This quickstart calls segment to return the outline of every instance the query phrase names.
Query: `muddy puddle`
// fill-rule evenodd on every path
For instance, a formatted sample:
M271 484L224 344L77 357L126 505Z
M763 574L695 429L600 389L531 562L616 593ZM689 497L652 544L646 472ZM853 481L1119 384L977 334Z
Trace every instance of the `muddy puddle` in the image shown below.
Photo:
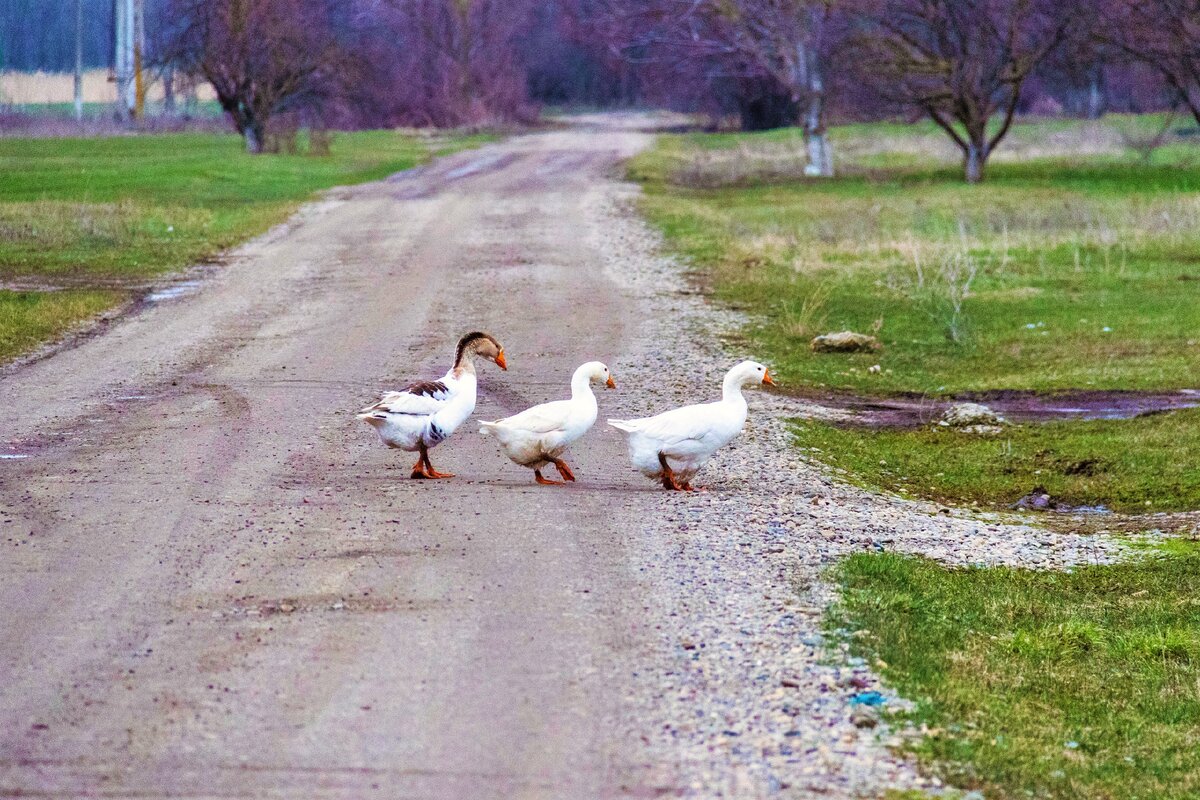
M849 424L878 428L915 428L935 423L954 403L969 402L984 404L1013 423L1032 423L1071 420L1109 420L1128 419L1151 414L1200 407L1200 389L1164 392L1087 391L1047 394L1025 391L1003 391L965 394L951 399L905 396L873 398L833 393L814 395L806 398L850 415Z

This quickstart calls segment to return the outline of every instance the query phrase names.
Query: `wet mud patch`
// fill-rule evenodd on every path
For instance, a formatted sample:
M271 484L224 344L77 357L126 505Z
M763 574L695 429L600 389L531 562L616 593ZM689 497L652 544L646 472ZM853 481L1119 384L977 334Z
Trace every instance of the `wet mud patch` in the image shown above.
M831 392L814 394L802 393L794 395L838 413L834 416L842 425L875 428L915 428L933 424L953 405L966 402L983 404L1009 421L1021 423L1034 423L1079 420L1119 420L1200 407L1200 390L1190 389L1167 392L1149 392L1084 390L1047 394L1029 391L1005 390L964 394L949 398L932 398L921 395L902 395L891 397L869 397Z

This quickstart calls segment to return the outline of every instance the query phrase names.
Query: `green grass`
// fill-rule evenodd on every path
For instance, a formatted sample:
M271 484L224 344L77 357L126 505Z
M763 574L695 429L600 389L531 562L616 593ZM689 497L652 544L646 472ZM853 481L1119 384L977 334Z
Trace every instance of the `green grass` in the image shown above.
M1172 144L1144 163L1124 147L1116 129L1152 128L1155 120L1120 118L1098 127L1063 120L1018 125L980 187L963 184L953 152L929 125L850 125L832 130L842 175L834 180L804 180L802 137L794 130L749 134L662 136L655 148L631 162L630 175L644 185L643 209L719 301L751 312L748 349L793 389L829 388L876 396L909 393L940 397L993 390L1168 390L1197 387L1200 338L1200 168L1194 144ZM1192 414L1174 418L1023 428L1004 438L1014 448L1002 472L995 469L995 441L909 431L875 435L810 426L800 429L803 444L819 447L857 482L895 490L906 484L913 494L1002 506L1041 483L1082 501L1129 509L1148 498L1159 509L1200 508L1200 472L1165 462L1154 450L1169 440L1177 451L1200 450L1200 427ZM884 347L878 352L849 355L814 354L808 344L816 334L846 329L877 334ZM1108 473L1086 480L1054 475L1045 463L1083 461L1083 453L1111 466ZM956 311L954 297L970 271L976 274Z
M1147 167L1112 155L1079 161L1060 159L994 164L988 184L970 187L957 180L954 167L917 166L820 182L804 181L700 189L678 183L718 180L731 165L681 167L690 157L729 142L748 142L751 154L764 145L750 135L697 143L697 137L665 137L657 150L635 162L631 170L646 186L645 210L676 249L707 274L719 299L757 313L753 341L787 382L875 393L916 392L942 395L993 388L1047 390L1075 388L1161 389L1194 386L1200 339L1200 169L1167 164ZM850 357L816 356L806 345L815 333L844 329L871 332L877 328L884 347L882 353ZM945 271L970 262L979 270L957 320L958 342L949 335L953 316ZM878 375L866 372L876 362L884 369Z
M884 661L883 676L899 693L918 702L913 721L927 724L934 733L913 746L920 759L962 788L980 788L991 798L1086 798L1090 800L1179 800L1200 796L1200 605L1193 588L1200 573L1200 545L1176 541L1169 553L1115 566L1086 566L1069 573L999 569L949 569L927 560L890 554L854 555L835 569L843 600L830 612L829 628L865 632L850 638L854 654Z
M244 152L239 136L215 134L179 134L77 139L0 139L0 173L6 177L0 188L0 275L147 277L199 262L280 222L317 191L339 185L375 180L425 161L430 148L420 139L386 131L337 134L330 157L295 155L250 156ZM477 140L450 140L445 146L465 146Z
M797 445L869 488L934 499L945 503L1004 509L1040 485L1056 500L1075 506L1102 505L1119 512L1180 511L1200 508L1200 461L1180 456L1182 443L1191 447L1200 429L1200 410L1193 409L1149 416L1125 421L1097 420L1013 426L997 436L972 436L937 427L874 430L839 427L816 421L796 422L794 429Z
M143 280L207 260L284 220L319 190L378 179L418 164L434 155L481 144L487 136L422 139L389 131L337 133L330 156L284 155L249 156L236 135L190 133L98 138L0 138L0 279L67 284L81 291L0 294L0 359L10 358L60 334L64 329L128 296L116 291L85 291L91 285L110 287Z
M40 344L55 337L65 330L115 305L122 297L121 293L98 290L75 290L52 292L13 292L0 290L0 363L33 349Z

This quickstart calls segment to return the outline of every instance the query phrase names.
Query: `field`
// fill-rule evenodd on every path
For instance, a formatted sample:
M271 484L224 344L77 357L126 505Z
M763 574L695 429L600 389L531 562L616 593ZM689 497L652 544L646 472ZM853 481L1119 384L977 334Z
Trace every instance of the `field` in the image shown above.
M337 135L330 157L295 155L248 156L236 135L188 134L76 139L0 139L0 170L6 177L0 189L0 282L33 291L0 291L0 361L9 359L61 334L65 329L125 299L148 279L204 261L286 219L298 205L323 188L377 179L419 163L433 154L476 144L481 137L429 139L379 131Z
M828 624L835 629L864 632L851 638L853 653L887 664L881 671L901 694L918 702L911 719L932 732L911 745L921 760L963 789L981 788L989 798L1102 798L1180 800L1200 794L1200 695L1200 609L1192 588L1200 567L1200 548L1193 542L1173 545L1169 558L1155 552L1143 560L1115 566L1086 566L1069 573L998 569L952 570L922 559L888 555L854 555L835 570L843 595Z
M963 185L946 145L927 126L853 126L833 131L843 176L825 182L800 179L802 144L796 131L746 135L664 137L657 149L634 163L631 174L646 186L645 210L721 301L753 312L750 341L793 391L833 390L867 396L911 395L943 398L1000 391L1069 392L1073 390L1156 391L1194 388L1200 349L1200 274L1195 255L1200 247L1200 169L1194 165L1194 146L1181 140L1143 158L1130 146L1154 121L1117 118L1103 127L1058 121L1019 125L1007 152L1001 150L984 186ZM1113 435L1084 437L1064 466L1083 460L1112 461L1112 447L1129 445L1128 460L1105 481L1092 481L1077 502L1129 509L1164 492L1138 493L1156 479L1151 430L1162 422L1139 418L1102 425ZM914 494L1004 506L1037 484L998 480L987 467L996 449L965 436L942 444L942 453L963 468L954 488L937 481L938 459L909 463L903 475ZM856 454L843 465L865 483L896 488L875 466L899 451L925 451L926 430L899 430L876 436L851 434ZM814 355L807 345L816 334L847 329L878 336L881 351L849 355ZM1016 431L998 447L1051 449L1075 428L1049 426ZM829 452L843 450L848 433L809 425L800 434L805 446ZM1197 508L1200 473L1181 466L1180 489L1166 508ZM1200 430L1180 423L1180 446L1200 446ZM1052 484L1056 466L1040 465L1046 480Z

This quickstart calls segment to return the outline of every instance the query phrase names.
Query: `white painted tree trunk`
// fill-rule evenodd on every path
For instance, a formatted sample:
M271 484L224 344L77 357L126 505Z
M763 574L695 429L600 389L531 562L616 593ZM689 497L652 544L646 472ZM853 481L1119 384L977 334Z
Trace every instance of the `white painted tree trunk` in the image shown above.
M1103 70L1101 66L1091 69L1089 84L1086 114L1088 119L1094 120L1099 119L1104 115L1106 108L1106 102Z
M965 157L965 178L967 182L973 184L981 182L984 176L984 169L987 157L986 145L973 141L969 141Z
M822 130L818 133L808 133L806 142L808 157L808 164L805 170L805 174L812 177L834 177L834 171L832 153L826 132Z
M798 62L803 65L803 78L808 102L804 120L804 129L808 161L804 174L812 177L833 177L834 173L833 156L824 121L825 97L825 85L817 51L801 42L798 48Z

